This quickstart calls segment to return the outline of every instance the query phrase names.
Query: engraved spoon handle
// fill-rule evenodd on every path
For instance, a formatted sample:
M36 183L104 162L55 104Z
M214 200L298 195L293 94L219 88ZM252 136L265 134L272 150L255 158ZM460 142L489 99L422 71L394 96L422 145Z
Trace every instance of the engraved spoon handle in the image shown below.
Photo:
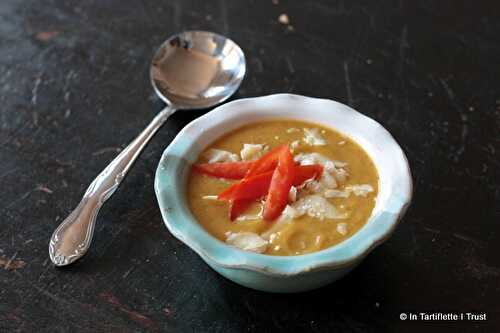
M175 110L172 106L168 106L155 116L151 122L118 156L95 178L86 191L81 201L68 217L57 227L52 236L49 243L49 254L52 261L56 266L64 266L70 264L83 256L89 248L91 243L97 215L100 208L105 201L113 194L144 147L151 138Z

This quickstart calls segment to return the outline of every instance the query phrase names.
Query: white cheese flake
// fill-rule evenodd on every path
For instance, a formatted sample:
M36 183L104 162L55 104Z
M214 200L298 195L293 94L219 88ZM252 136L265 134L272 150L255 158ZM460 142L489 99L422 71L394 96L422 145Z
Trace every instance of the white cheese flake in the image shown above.
M347 235L348 231L347 227L347 223L338 223L336 228L337 232L344 236Z
M301 187L301 188L308 192L313 193L319 193L323 191L323 186L318 181L311 179L307 181Z
M307 144L313 146L323 146L327 144L326 140L323 137L320 132L318 128L304 128L304 136L303 141Z
M290 144L290 149L293 151L299 147L300 143L300 141L298 140L294 140L296 141L292 141Z
M293 185L290 189L288 197L288 201L291 202L295 202L297 198L297 188L294 186Z
M345 145L346 143L347 142L343 140L341 141L340 141L336 144L341 145Z
M201 199L210 200L218 200L218 196L216 195L206 195L201 197L203 198Z
M338 181L342 183L345 182L348 176L348 174L346 170L342 168L334 168L332 171L332 173Z
M343 167L347 166L347 163L335 160L331 160L319 153L303 153L295 155L294 160L301 165L321 164L324 168L324 172L318 181L305 184L304 188L308 191L314 193L321 193L326 190L338 188L339 183L345 182L348 176L347 172Z
M333 163L335 167L339 168L343 168L347 166L348 164L349 163L339 161L337 160L332 160Z
M327 172L323 172L319 180L320 185L324 188L329 189L333 189L337 187L337 182L335 178L333 177L331 173Z
M369 193L373 192L374 190L372 186L368 184L362 184L360 185L349 185L345 187L346 191L348 191L352 192L357 196L361 196L366 197L368 194Z
M236 162L240 160L239 156L236 154L232 153L228 151L217 149L210 149L204 153L204 157L208 159L208 163L232 162Z
M336 167L335 166L334 162L329 160L327 161L323 164L323 166L325 171L330 173L334 171Z
M326 218L329 219L343 219L348 218L346 214L339 213L334 205L324 198L322 196L314 194L315 195L308 195L301 198L291 205L290 206L293 210L291 211L300 216L306 214L311 217L316 218L322 220ZM294 210L297 212L292 211Z
M301 165L307 165L318 164L318 163L323 165L329 160L326 157L318 153L301 153L294 156L295 163L296 162L297 162Z
M236 233L230 233L227 235L226 242L227 243L243 250L252 252L261 253L265 252L268 246L268 242L258 235L254 233L250 232L240 232Z
M302 216L306 213L304 211L300 211L290 205L287 205L283 211L281 215L282 218L287 219L294 219Z
M288 128L286 132L289 133L293 133L300 132L300 129L296 128Z
M319 153L301 153L294 156L294 160L300 164L303 165L322 164L325 168L344 167L348 165L348 164L344 162L336 160L331 160L325 156Z
M260 205L259 212L255 213L256 214L241 215L236 218L236 221L240 221L238 222L245 221L258 220L262 219L264 204L260 202L259 207Z
M244 143L243 148L240 152L241 159L244 161L256 160L262 156L264 145L260 144L245 144Z
M350 191L346 191L333 189L328 189L324 191L323 195L327 198L348 198L351 192Z

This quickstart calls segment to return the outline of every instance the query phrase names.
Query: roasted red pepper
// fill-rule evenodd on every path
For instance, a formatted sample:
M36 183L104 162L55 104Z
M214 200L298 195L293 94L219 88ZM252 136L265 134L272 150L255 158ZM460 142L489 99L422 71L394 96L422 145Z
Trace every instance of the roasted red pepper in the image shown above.
M307 180L312 178L317 179L321 177L323 170L323 166L318 164L314 164L316 165L311 165L297 166L296 168L295 177L293 181L293 186L299 186L305 182Z
M277 218L281 213L287 204L289 192L294 180L296 166L294 162L293 157L287 146L286 149L281 150L279 154L278 165L274 171L264 207L263 218L268 221L271 221Z
M255 161L232 162L216 163L206 163L193 165L193 170L197 172L220 178L233 179L240 179L260 174L265 172L274 170L278 162L279 153L288 148L285 144L272 150L264 155L259 159Z
M260 174L265 172L270 171L275 169L278 163L279 157L284 151L289 151L288 145L283 145L275 148L270 151L254 162L254 163L250 168L248 172L245 177L248 177Z
M274 172L270 170L269 172L243 179L241 182L235 183L219 194L218 199L230 201L230 200L247 199L257 199L264 196L268 193L270 183ZM318 179L321 175L324 168L320 165L309 165L305 166L295 166L295 177L293 181L293 186L298 186L308 179Z
M251 205L254 200L252 199L244 199L240 200L234 200L230 201L229 216L230 220L233 221L239 216Z
M219 200L233 200L250 199L254 200L261 197L265 196L268 192L273 173L273 171L268 171L268 172L246 178L246 177L238 183L234 184L221 193L218 197Z

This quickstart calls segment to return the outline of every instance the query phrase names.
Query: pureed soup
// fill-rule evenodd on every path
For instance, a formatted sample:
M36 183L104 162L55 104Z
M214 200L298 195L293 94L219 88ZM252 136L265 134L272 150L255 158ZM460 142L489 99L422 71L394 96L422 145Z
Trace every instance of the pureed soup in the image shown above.
M368 220L374 207L378 189L378 173L369 156L357 143L334 130L315 124L299 121L276 120L253 123L233 131L214 142L202 153L190 173L187 192L190 209L201 225L211 234L221 240L244 250L273 255L298 255L318 251L339 243L357 232Z

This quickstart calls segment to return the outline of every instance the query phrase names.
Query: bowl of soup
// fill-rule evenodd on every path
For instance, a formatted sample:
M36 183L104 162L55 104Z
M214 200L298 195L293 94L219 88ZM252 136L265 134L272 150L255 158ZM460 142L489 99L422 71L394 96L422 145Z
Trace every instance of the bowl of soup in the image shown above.
M409 206L412 194L412 179L407 159L397 142L380 124L345 105L334 101L288 94L279 94L238 100L222 105L192 122L182 130L164 152L156 172L155 190L164 222L171 233L194 251L211 267L226 278L244 286L268 292L299 292L321 287L342 277L359 264L366 255L389 237Z

